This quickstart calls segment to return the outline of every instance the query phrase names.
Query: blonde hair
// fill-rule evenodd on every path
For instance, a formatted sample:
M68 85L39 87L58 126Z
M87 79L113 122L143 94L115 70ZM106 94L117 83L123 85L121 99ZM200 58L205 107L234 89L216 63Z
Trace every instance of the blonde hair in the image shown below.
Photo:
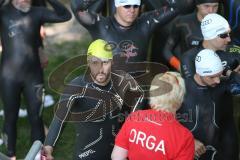
M159 110L163 110L172 112L176 112L180 107L182 103L184 97L185 91L185 84L183 79L179 73L175 72L166 72L162 74L157 74L152 81L149 93L150 97L149 98L149 102L152 109Z

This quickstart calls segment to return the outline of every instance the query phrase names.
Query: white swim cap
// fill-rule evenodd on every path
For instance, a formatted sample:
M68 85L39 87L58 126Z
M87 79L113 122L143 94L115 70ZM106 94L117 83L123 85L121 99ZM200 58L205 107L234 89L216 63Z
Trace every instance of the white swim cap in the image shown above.
M142 0L115 0L115 6L118 7L126 5L140 5L141 1Z
M205 50L200 51L197 55L195 59L195 63L196 73L200 75L201 76L210 76L221 72L222 70L223 72L223 68L221 60L217 54L213 51L208 49L203 49Z
M215 38L220 34L222 34L230 31L230 27L229 24L225 18L215 13L213 13L205 16L202 20L201 25L201 30L205 41L206 40L210 40Z

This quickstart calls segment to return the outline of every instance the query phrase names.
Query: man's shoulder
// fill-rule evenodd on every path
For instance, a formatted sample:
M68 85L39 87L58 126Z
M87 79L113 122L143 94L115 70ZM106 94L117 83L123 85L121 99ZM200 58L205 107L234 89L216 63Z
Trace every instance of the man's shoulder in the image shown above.
M201 49L202 48L196 47L189 49L188 51L184 52L182 56L182 60L187 60L187 59L195 57Z
M87 83L84 79L84 76L79 76L77 77L76 77L69 82L69 85L80 86L85 85Z
M202 51L202 48L197 46L197 47L192 48L186 51L184 54L186 53L190 53L193 54L197 52L198 53L201 49Z
M126 78L129 79L127 78L133 79L133 77L128 73L122 70L113 70L115 71L111 72L112 76L115 77L126 79Z
M177 16L179 17L177 19L176 22L185 22L183 23L188 22L195 20L196 20L196 13L194 12L189 14Z

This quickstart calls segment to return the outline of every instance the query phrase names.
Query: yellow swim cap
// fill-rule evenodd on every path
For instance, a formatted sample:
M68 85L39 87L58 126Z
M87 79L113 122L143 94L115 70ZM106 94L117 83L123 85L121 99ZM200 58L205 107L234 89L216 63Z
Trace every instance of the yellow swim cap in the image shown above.
M96 39L98 40L93 41L90 45L88 49L87 54L88 58L90 56L94 56L98 58L106 60L106 59L108 60L109 59L113 59L112 48L110 44L109 44L105 41L101 39Z

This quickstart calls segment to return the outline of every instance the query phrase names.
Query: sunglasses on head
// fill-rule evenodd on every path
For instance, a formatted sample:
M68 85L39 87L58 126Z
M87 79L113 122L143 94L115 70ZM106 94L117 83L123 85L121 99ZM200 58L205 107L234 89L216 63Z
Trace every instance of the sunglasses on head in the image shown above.
M140 7L138 6L140 5L126 5L122 6L126 9L133 8L135 8L135 9Z
M222 33L224 34L219 34L218 36L223 39L228 38L226 37L230 37L230 33Z

